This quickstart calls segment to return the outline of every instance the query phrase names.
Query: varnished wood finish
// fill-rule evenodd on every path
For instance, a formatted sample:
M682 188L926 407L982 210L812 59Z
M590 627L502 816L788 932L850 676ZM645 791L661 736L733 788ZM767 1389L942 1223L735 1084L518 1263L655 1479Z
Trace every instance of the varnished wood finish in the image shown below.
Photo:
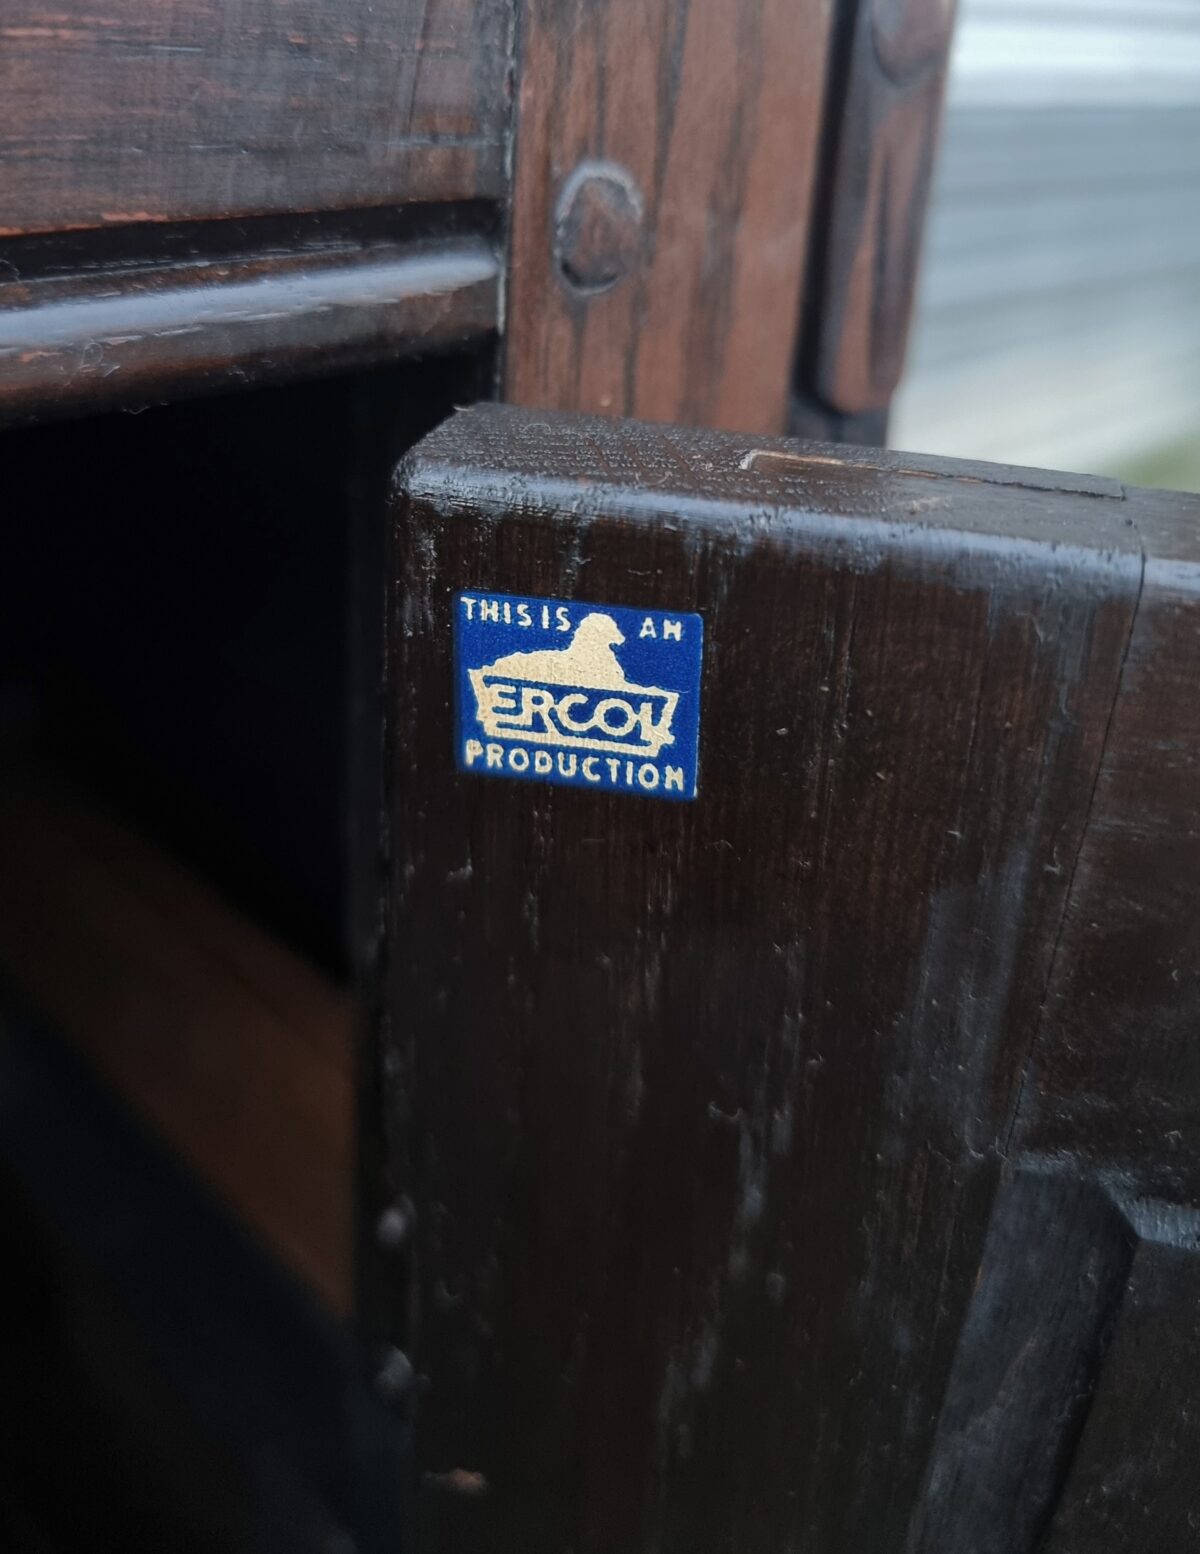
M374 4L369 0L316 0L299 7L282 0L97 0L97 4L62 6L42 0L7 0L0 18L0 181L5 193L0 232L19 233L284 211L334 209L503 194L511 9L499 0L428 0L422 4Z
M1039 1549L1089 1413L1091 1396L1109 1339L1112 1313L1129 1272L1134 1240L1118 1208L1098 1184L1065 1171L1007 1168L993 1205L985 1249L942 1406L925 1483L905 1549L916 1554L1030 1554Z
M1090 1406L1045 1543L1045 1554L1123 1554L1130 1549L1181 1554L1195 1547L1198 1500L1194 1469L1200 1436L1194 1401L1200 1364L1200 1215L1196 1210L1125 1198L1126 1229L1132 1244L1127 1277L1105 1331L1103 1364L1094 1375Z
M1022 1149L1086 1159L1096 1171L1114 1172L1132 1191L1179 1204L1200 1202L1200 1155L1193 1146L1200 1076L1196 1029L1200 1008L1200 913L1196 911L1200 850L1200 497L1147 493L1137 510L1135 534L1147 553L1141 602L1107 736L1086 842L1075 866L1075 884L1014 1143Z
M857 6L845 72L831 103L828 132L829 180L822 202L802 386L836 411L851 416L885 410L902 371L945 81L956 0L864 0Z
M4 787L0 807L0 967L6 982L58 1029L218 1193L227 1206L336 1312L345 1315L351 1307L352 1064L349 1001L157 850L44 779Z
M806 245L825 65L830 8L775 0L603 0L526 0L521 13L505 396L516 403L773 431L784 429Z
M1120 1379L1186 1291L1189 1214L1139 1208L1090 1157L1085 1086L1075 1108L1038 1095L1060 1027L1058 989L1077 975L1078 1071L1094 1040L1143 1049L1120 1017L1106 1031L1087 1000L1089 955L1121 957L1134 1023L1156 1009L1145 1051L1171 1132L1196 1105L1200 1084L1182 1058L1171 1089L1165 1061L1192 1005L1174 978L1195 914L1196 873L1185 852L1167 869L1171 831L1191 847L1187 771L1197 752L1168 661L1197 619L1182 540L1196 503L1076 477L491 409L462 414L411 457L397 506L389 660L391 907L379 1127L389 1152L375 1201L404 1190L416 1203L420 1321L414 1334L399 1303L367 1314L413 1344L419 1372L418 1453L427 1474L426 1547L459 1550L702 1550L1031 1554L1060 1513L1064 1549L1140 1546L1111 1500L1136 1446L1086 1410L1091 1391L1119 1419ZM706 627L699 799L689 805L456 775L453 756L450 597L460 587L703 612ZM1115 912L1090 900L1091 857L1119 840L1132 810L1172 880L1162 889L1128 861ZM1179 1451L1187 1433L1156 1413L1192 1386L1188 1328L1175 1393L1168 1354L1137 1405ZM1171 1138L1150 1139L1135 1095L1122 1123L1160 1165L1140 1178L1160 1190ZM1179 1550L1181 1492L1145 1512ZM1121 749L1133 743L1149 798L1121 787ZM1143 944L1121 916L1149 909L1165 938ZM1021 1097L1042 1131L1013 1132ZM1102 1518L1109 1543L1071 1539ZM1145 1505L1156 1474L1139 1468Z
M1200 995L1200 498L1145 492L1130 515L1145 556L1140 601L1108 729L1085 839L1073 864L1071 897L1009 1152L1057 1178L1079 1173L1106 1194L1122 1237L1095 1246L1077 1288L1109 1287L1101 1323L1073 1311L1069 1331L1105 1349L1089 1379L1094 1394L1047 1533L1045 1554L1114 1554L1131 1548L1182 1553L1193 1548L1200 1514L1192 1469L1198 1443L1194 1401L1200 1368L1200 1150L1197 1146L1200 1074L1196 1040ZM1064 1205L1051 1223L1026 1227L1027 1236L1061 1236Z
M359 248L139 267L69 277L0 284L0 418L17 418L48 411L104 407L151 397L341 371L479 340L496 328L500 267L492 247L480 240L447 243L377 244Z

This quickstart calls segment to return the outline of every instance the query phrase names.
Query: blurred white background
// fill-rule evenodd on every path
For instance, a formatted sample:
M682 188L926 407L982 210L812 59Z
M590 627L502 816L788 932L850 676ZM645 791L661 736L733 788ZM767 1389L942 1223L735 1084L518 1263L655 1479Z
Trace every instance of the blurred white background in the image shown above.
M1108 473L1129 481L1200 489L1200 0L962 0L906 380L897 399L888 441L900 448Z

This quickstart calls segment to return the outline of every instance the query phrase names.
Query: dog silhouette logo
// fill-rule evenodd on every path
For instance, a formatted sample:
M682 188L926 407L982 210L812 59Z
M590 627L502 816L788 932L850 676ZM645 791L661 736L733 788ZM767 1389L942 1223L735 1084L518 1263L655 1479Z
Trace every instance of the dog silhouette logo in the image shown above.
M490 737L519 737L525 741L579 749L654 756L675 740L670 728L680 696L677 691L630 682L614 650L627 640L611 615L594 611L582 619L564 648L512 652L469 672L480 724Z

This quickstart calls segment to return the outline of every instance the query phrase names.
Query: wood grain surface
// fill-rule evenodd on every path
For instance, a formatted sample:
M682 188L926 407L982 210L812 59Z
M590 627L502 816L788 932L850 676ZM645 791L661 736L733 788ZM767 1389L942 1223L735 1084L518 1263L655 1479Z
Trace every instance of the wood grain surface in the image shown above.
M1200 1093L1200 1058L1195 1037L1200 1011L1200 919L1195 902L1200 863L1200 497L1146 492L1134 515L1146 562L1140 606L1109 728L1085 846L1078 857L1071 903L1013 1143L1021 1149L1080 1158L1119 1177L1129 1189L1177 1204L1200 1203L1200 1156L1195 1147L1196 1096Z
M54 411L79 411L229 386L238 387L342 371L481 340L497 327L500 265L490 244L466 239L444 243L384 244L258 256L129 267L51 279L0 283L0 419L21 419Z
M227 1207L340 1316L351 1307L352 1071L350 1005L336 989L230 908L167 856L45 777L5 781L0 809L0 965L6 982L74 1045L222 1199Z
M1160 1286L1160 1258L1083 1143L1090 1097L1083 1090L1073 1135L1053 1133L1054 1094L1038 1101L1038 1151L1006 1165L1030 1053L1054 1049L1058 987L1086 962L1079 936L1096 917L1086 899L1132 688L1166 673L1153 577L1165 566L1180 590L1193 500L1125 490L1110 481L494 409L464 413L422 445L402 472L389 648L391 899L387 1012L379 1054L387 1167L375 1195L409 1193L418 1219L418 1328L397 1308L368 1313L415 1343L427 1547L461 1550L866 1551L982 1549L1033 1554L1096 1423L1124 1330ZM459 588L702 612L706 623L699 798L685 805L455 774L449 600ZM1165 1021L1182 1033L1190 1003L1170 977L1194 915L1195 873L1182 855L1165 951L1129 938L1120 1006L1141 964ZM1193 738L1183 719L1129 734L1158 793L1160 845L1191 836L1180 788ZM1200 1086L1184 1061L1169 1095L1176 1114L1195 1109ZM1140 1042L1118 1015L1108 1035L1079 995L1088 1040ZM1135 1102L1123 1121L1162 1161L1170 1140L1148 1141ZM1128 911L1155 906L1130 866ZM990 1515L1008 1531L971 1541Z
M855 10L852 36L837 95L831 101L826 172L806 334L804 386L835 410L851 416L886 409L903 367L954 20L955 0L864 0Z
M1010 1147L1012 1156L1053 1174L1078 1173L1101 1185L1121 1228L1121 1241L1094 1247L1075 1289L1108 1285L1108 1301L1090 1339L1104 1350L1089 1379L1093 1395L1045 1540L1046 1554L1137 1549L1185 1552L1194 1545L1200 1510L1192 1468L1198 1444L1194 1399L1200 1364L1200 1151L1195 1123L1200 1109L1200 1065L1195 1051L1200 999L1200 501L1196 496L1144 492L1130 514L1145 557L1139 607L1105 741L1086 836L1075 861L1070 901ZM1071 1326L1086 1333L1089 1325L1075 1310Z
M1092 1380L1090 1407L1043 1547L1047 1554L1070 1554L1083 1549L1101 1554L1137 1549L1183 1554L1194 1546L1198 1514L1194 1464L1200 1443L1200 1426L1193 1403L1200 1364L1200 1215L1194 1205L1182 1209L1125 1197L1126 1229L1133 1244L1126 1280L1103 1333L1103 1363Z
M926 1479L905 1549L913 1554L1030 1554L1040 1548L1088 1417L1097 1374L1104 1361L1113 1311L1129 1274L1135 1241L1118 1207L1098 1183L1068 1171L1050 1171L1043 1167L1008 1168L994 1200L983 1258L940 1412Z
M281 211L333 209L503 194L511 9L501 0L424 0L417 4L375 5L369 0L158 0L101 0L88 5L6 0L0 19L0 179L5 191L0 233L16 233Z
M829 7L789 5L785 0L655 0L650 6L639 0L526 0L521 16L505 394L514 403L771 431L784 429L806 248L826 59Z

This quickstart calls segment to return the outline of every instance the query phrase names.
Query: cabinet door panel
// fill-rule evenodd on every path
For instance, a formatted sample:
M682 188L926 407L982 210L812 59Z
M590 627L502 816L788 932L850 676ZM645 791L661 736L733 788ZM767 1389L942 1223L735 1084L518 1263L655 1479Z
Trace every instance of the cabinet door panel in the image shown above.
M1150 570L1179 568L1198 504L1174 497L1160 533L1148 521L1166 500L1113 482L489 408L459 415L405 465L397 499L389 628L389 918L380 1084L378 1210L398 1191L417 1207L417 1327L382 1299L366 1314L382 1337L412 1345L422 1383L416 1426L430 1548L876 1551L951 1547L956 1506L1004 1504L1039 1536L1082 1427L1074 1390L1093 1386L1110 1293L1123 1287L1131 1240L1084 1158L1065 1158L1061 1203L1032 1156L997 1198L1025 1084L1112 750ZM1066 1411L1058 1433L1027 1439L1028 1412L1012 1409L1004 1463L978 1451L978 1394L1041 1343L1048 1359L1031 1383L1038 1408ZM1081 1314L1053 1283L1060 1265L1088 1268L1087 1215L1112 1251ZM1033 1236L1035 1263L980 1284L996 1245ZM699 778L693 799L682 754L699 695ZM698 693L684 659L698 620L704 633Z

